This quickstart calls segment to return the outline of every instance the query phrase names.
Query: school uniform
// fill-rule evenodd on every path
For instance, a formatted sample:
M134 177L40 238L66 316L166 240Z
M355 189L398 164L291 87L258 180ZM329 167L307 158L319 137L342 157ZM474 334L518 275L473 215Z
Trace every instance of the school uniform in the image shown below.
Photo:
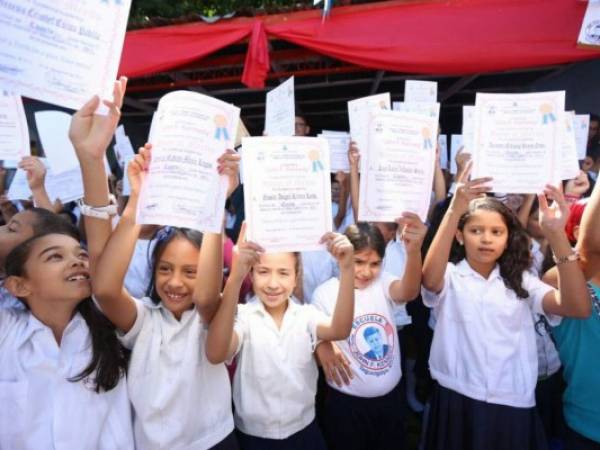
M228 375L224 364L213 365L207 359L205 353L206 327L196 309L185 311L179 321L161 304L155 304L148 298L135 301L137 317L133 327L124 335L119 336L124 346L132 350L128 374L128 392L134 411L134 428L136 449L171 449L204 450L212 448L226 439L233 432L233 419L231 411L231 393Z
M3 285L3 282L0 282L0 309L16 309L20 310L25 311L26 309L22 302L21 302L10 293L6 289Z
M330 253L324 250L317 250L313 251L307 251L301 252L303 289L304 303L310 303L314 290L321 284L333 277L339 276L339 269L337 263Z
M399 384L401 378L400 351L392 307L393 302L389 294L390 286L397 278L383 271L366 289L355 289L355 302L354 319L350 335L345 341L337 341L336 344L350 363L354 376L349 385L338 386L334 383L328 383L330 387L326 401L324 422L328 445L333 449L355 450L398 449L403 448L404 435L403 426L404 421ZM340 282L336 277L318 287L314 294L312 303L327 314L333 314ZM371 340L375 336L375 341Z
M315 398L318 372L313 353L317 343L317 324L331 320L326 315L310 305L302 305L290 300L280 328L276 324L261 302L256 297L246 305L239 305L234 328L239 344L236 350L237 368L234 378L233 398L235 407L235 423L239 433L241 449L325 449L323 440L315 422Z
M27 311L12 309L0 309L0 450L30 449L51 450L57 449L90 450L129 450L134 448L131 413L125 377L111 391L96 393L93 375L74 383L68 379L78 376L90 363L92 356L90 329L81 315L77 312L65 329L59 347L51 330Z
M150 284L151 278L150 257L156 241L141 239L137 239L134 250L124 281L124 285L130 295L136 298L142 298L147 295L147 291Z
M535 407L535 388L538 376L538 361L532 313L543 315L553 325L560 323L560 318L545 313L542 305L543 297L554 288L527 272L523 273L522 287L530 293L528 299L521 299L505 285L497 265L487 279L472 269L465 259L456 264L449 263L446 269L443 288L438 294L422 289L423 303L435 311L437 321L429 360L431 375L438 383L433 396L426 445L427 449L463 450L472 449L547 449L545 435Z

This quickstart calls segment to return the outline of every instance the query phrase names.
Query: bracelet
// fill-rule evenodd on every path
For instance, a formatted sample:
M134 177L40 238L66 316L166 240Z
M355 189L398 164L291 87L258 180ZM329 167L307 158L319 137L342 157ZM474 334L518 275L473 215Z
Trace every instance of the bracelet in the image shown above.
M554 254L553 255L553 260L557 266L558 265L563 264L569 262L575 262L579 260L580 258L579 252L575 251L569 255L558 257Z
M106 220L113 216L117 215L117 205L115 197L113 195L109 195L109 204L105 206L99 207L91 206L84 203L82 198L77 203L80 209L82 215L95 218L102 219Z

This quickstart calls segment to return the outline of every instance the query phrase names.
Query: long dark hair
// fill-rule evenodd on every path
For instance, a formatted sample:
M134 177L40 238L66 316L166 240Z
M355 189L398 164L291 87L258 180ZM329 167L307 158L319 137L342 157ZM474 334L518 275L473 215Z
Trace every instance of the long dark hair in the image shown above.
M202 244L202 233L198 231L186 228L171 227L167 226L157 230L151 240L156 242L148 259L151 270L151 278L148 286L146 295L151 299L153 303L158 304L162 301L155 289L156 273L156 267L160 259L168 244L177 238L182 238L187 240L199 250Z
M79 374L68 380L74 382L78 382L95 373L95 392L108 391L116 387L120 379L125 375L127 366L127 358L126 353L117 338L115 328L112 324L99 310L91 298L87 297L81 300L76 309L84 319L90 331L92 346L92 358L87 367ZM34 243L39 239L48 235L61 234L69 236L79 241L79 235L76 229L72 226L67 226L60 232L41 233L27 240L12 250L8 255L5 266L6 276L26 276L24 268Z
M471 201L468 211L459 220L458 229L462 231L469 220L477 210L483 210L496 212L500 215L508 230L508 237L506 249L497 261L505 286L515 292L519 298L525 299L529 297L528 291L522 287L523 273L529 268L531 261L529 246L529 239L527 233L511 210L496 198L486 197ZM458 262L466 257L465 249L454 239L450 259L454 263Z

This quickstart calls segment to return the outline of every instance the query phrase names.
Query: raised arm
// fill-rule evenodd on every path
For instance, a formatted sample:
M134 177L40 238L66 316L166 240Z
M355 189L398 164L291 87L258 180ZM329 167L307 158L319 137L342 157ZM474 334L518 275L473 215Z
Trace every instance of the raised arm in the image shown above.
M345 235L334 233L327 233L322 237L322 242L327 244L328 250L338 263L340 271L340 280L338 294L334 311L330 323L317 325L317 336L320 340L333 341L343 340L349 336L351 330L354 313L354 253L353 246Z
M407 258L403 279L394 281L390 286L390 296L394 302L403 303L411 301L418 297L420 290L422 274L422 262L421 247L427 231L426 225L422 222L417 214L406 212L400 218L396 220L399 226L398 231L405 247Z
M209 326L206 344L206 357L213 364L222 363L233 356L238 346L239 338L234 331L234 321L241 287L253 264L258 262L263 249L255 243L249 242L244 242L246 226L244 222L239 236L237 245L234 250L232 268L223 292L222 299L215 314Z
M142 226L136 224L136 212L142 181L147 171L151 155L151 146L147 143L130 163L127 169L131 187L130 199L116 228L110 237L99 257L95 273L92 280L93 292L104 313L117 328L125 332L129 331L135 322L137 315L137 310L133 299L124 287L124 280L134 252L136 242Z
M576 259L568 260L568 256L574 254L565 232L565 226L569 213L569 207L563 195L556 187L548 185L544 193L538 196L540 206L539 215L539 222L543 232L551 247L557 261L558 282L558 289L547 293L543 300L544 311L551 314L569 317L587 318L591 312L591 304L584 275ZM549 207L547 198L554 200L553 204Z
M580 253L582 266L586 279L590 279L600 273L600 182L597 182L585 209L581 221L577 248Z
M89 101L79 110L73 116L69 132L70 139L75 149L81 167L84 190L84 204L94 207L104 207L109 205L109 191L107 177L103 160L108 146L112 139L120 118L120 112L126 87L127 79L123 77L115 82L113 92L113 101L102 100L109 110L106 116L94 114L101 100L96 96ZM112 229L110 220L101 219L85 216L84 220L90 258L90 269L93 277L96 267L96 263L110 235Z
M464 171L457 177L457 188L449 207L443 218L425 258L423 265L423 276L422 283L425 289L434 292L440 292L443 287L445 271L447 266L452 244L457 230L460 217L468 210L469 202L489 191L490 187L484 184L490 181L490 178L482 178L468 181L472 165L469 161Z
M523 228L527 227L528 220L531 213L531 210L536 197L534 194L526 194L522 204L518 211L517 216L519 222Z
M37 157L31 156L23 158L19 163L18 167L21 169L26 171L28 184L33 196L34 206L42 208L54 212L54 207L47 193L45 186L46 169L43 163Z
M350 166L350 189L351 203L353 210L353 214L355 223L359 222L358 221L359 189L360 185L360 177L359 173L360 157L359 149L354 141L350 143L348 155Z

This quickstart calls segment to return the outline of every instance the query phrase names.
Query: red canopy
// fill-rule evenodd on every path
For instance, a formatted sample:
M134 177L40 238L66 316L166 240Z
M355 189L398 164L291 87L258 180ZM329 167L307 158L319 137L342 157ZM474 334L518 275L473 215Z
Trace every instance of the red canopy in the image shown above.
M242 81L249 87L263 87L269 67L268 37L284 40L334 58L369 68L397 72L446 75L488 72L559 64L597 58L600 54L592 50L577 48L576 43L587 3L579 0L458 0L409 3L404 0L335 8L324 23L318 10L282 15L235 19L214 24L197 23L127 32L119 73L131 77L145 75L174 69L198 60L229 45L250 37Z

